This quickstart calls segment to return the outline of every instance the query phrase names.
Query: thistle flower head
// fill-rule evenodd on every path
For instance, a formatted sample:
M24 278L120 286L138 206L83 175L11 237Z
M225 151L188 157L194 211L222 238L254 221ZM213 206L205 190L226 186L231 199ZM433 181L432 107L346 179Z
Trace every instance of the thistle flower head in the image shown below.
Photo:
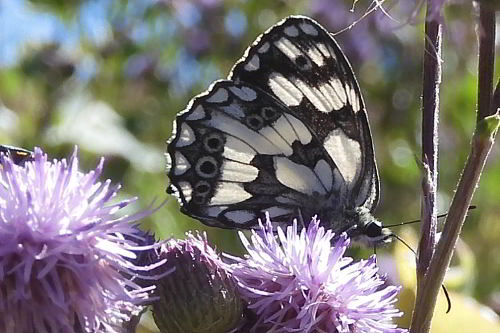
M350 242L345 233L337 237L329 230L325 231L319 224L319 220L313 219L307 228L298 232L296 221L284 231L278 226L276 238L271 222L268 217L265 227L260 224L260 230L252 232L251 242L241 233L241 239L248 252L245 259L230 256L235 262L228 265L228 269L238 281L241 296L249 303L248 307L255 313L257 320L252 323L250 331L295 332L362 332L401 333L407 330L397 328L391 318L403 315L394 305L399 288L385 285L385 278L379 275L374 256L369 259L355 262L351 258L342 256Z
M102 159L96 169L86 173L79 171L76 150L69 160L49 161L41 149L35 148L33 159L20 166L2 154L0 158L0 332L29 333L33 332L46 333L78 331L85 332L115 331L132 314L139 310L138 304L148 298L149 291L126 279L124 272L131 274L140 267L131 264L129 260L135 257L133 250L138 250L132 236L138 231L131 223L151 213L147 211L119 218L114 214L135 200L126 200L115 203L109 203L119 190L119 186L111 186L109 179L101 184L98 180L103 168Z
M175 269L172 273L164 277L157 282L157 289L155 294L159 299L153 303L153 314L157 325L162 333L193 333L200 332L227 333L238 325L242 319L243 303L237 291L236 284L224 269L220 257L208 243L205 234L196 236L189 233L185 240L171 240L163 244L158 254L159 258L167 259L165 267Z

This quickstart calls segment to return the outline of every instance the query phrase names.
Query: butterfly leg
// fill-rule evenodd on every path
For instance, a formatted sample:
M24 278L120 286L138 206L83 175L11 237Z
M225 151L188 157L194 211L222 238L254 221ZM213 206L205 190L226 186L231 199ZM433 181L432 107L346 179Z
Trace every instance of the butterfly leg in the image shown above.
M302 228L306 228L306 225L304 221L302 213L300 207L298 207L296 208L297 214L296 213L297 217L297 221L299 222L299 224Z

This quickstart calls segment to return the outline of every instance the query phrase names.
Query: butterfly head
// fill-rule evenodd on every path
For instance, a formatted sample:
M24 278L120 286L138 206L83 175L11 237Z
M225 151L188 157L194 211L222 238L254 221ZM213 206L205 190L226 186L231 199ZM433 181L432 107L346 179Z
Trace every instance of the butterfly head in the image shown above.
M359 243L368 247L378 246L379 245L388 243L392 240L393 234L388 228L384 228L381 222L374 217L369 210L363 207L358 207L349 212L345 215L349 218L349 223L352 227L346 231L354 242Z

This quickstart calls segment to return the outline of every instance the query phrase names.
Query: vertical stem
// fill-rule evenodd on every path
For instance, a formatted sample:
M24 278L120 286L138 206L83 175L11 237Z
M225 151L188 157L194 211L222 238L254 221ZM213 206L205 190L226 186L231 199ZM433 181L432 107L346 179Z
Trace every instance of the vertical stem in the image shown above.
M442 36L440 20L441 16L433 10L431 0L427 0L425 31L425 44L423 60L423 85L422 108L422 160L424 164L422 182L421 219L421 236L418 248L417 269L417 292L411 327L411 332L427 332L430 328L430 317L426 322L420 317L425 293L424 285L427 271L434 252L437 220L436 213L437 168L439 102L439 95L441 79L441 42Z
M422 291L419 298L418 294L412 319L411 330L412 333L425 333L429 332L438 294L444 279L446 271L449 266L455 245L462 228L468 208L471 202L474 192L477 187L480 177L482 171L489 153L493 144L497 129L500 122L500 117L497 113L492 120L494 124L490 127L484 119L479 123L473 136L471 149L449 210L440 240L438 243L436 250L424 279L417 292Z
M431 257L430 263L425 274L418 284L417 295L411 326L411 333L424 333L429 332L439 290L443 282L446 270L449 266L455 245L464 222L468 207L479 181L481 173L495 138L496 133L500 124L500 80L492 97L494 54L494 44L495 14L492 8L488 10L480 5L480 33L479 38L480 42L478 88L478 114L476 128L472 140L471 149L450 207L442 233L435 252ZM417 267L417 276L421 272Z
M425 275L435 248L436 221L436 209L437 169L439 101L439 92L441 80L441 24L437 21L440 19L435 13L431 13L432 9L429 3L427 5L427 20L425 26L425 45L423 61L423 69L422 126L422 160L424 164L424 175L422 181L422 189L423 193L421 205L422 222L421 227L421 237L419 245L419 252L417 266L417 277L421 282L421 278Z
M478 65L478 104L477 121L485 118L491 111L490 105L492 96L493 84L494 59L495 53L495 14L494 10L479 3L479 22L478 26L479 52L480 55Z

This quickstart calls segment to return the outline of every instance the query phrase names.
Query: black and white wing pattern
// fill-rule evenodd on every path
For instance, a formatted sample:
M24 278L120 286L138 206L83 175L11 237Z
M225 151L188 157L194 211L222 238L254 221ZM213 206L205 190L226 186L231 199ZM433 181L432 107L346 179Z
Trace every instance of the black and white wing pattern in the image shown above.
M178 115L174 125L174 133L168 144L170 191L177 195L184 213L200 220L207 225L225 228L252 228L267 211L273 222L290 224L293 218L301 216L306 223L312 215L318 215L322 222L336 232L347 231L353 236L371 234L370 239L381 237L381 224L370 215L378 203L379 183L367 116L358 85L348 62L332 36L312 19L301 16L292 16L283 20L258 37L232 69L227 80L215 81L207 91L194 98L183 112Z

